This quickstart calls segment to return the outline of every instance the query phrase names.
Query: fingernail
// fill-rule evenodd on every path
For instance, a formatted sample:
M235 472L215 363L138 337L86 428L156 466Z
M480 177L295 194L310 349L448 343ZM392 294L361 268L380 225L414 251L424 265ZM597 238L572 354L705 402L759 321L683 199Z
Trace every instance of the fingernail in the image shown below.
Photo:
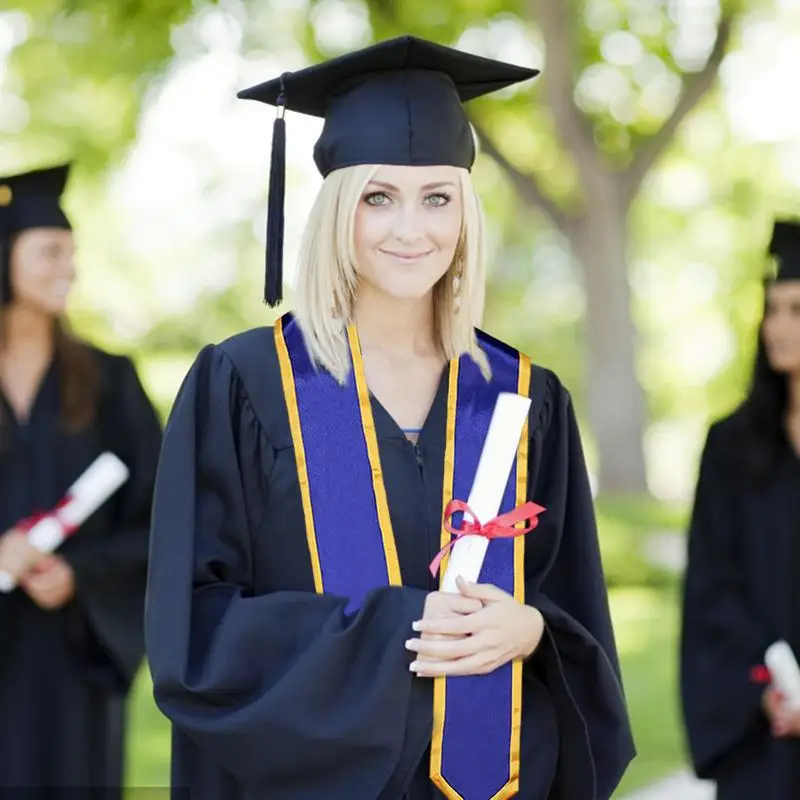
M421 629L421 621L416 621L412 623L412 629L415 631L420 631Z
M409 666L409 670L413 672L417 672L419 668L419 665L417 661L413 661Z
M410 639L405 642L405 647L409 650L414 650L416 647L416 642L414 639Z

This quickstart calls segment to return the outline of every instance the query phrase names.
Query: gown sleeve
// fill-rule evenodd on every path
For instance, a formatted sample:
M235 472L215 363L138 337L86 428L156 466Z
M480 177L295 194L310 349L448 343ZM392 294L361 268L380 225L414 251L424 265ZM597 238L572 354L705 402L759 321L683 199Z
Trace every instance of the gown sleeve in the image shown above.
M167 426L155 493L146 620L146 640L156 702L175 727L201 747L201 753L249 789L265 791L269 798L303 800L325 797L348 797L358 785L359 796L382 797L407 744L407 725L415 689L404 642L411 634L411 623L421 617L427 592L405 587L385 587L371 593L356 614L346 613L347 598L307 591L278 591L260 595L252 590L253 535L279 537L281 530L257 531L269 497L269 476L275 465L274 451L252 408L230 357L217 345L203 349L182 386Z
M635 753L611 620L591 494L578 427L569 394L550 373L540 436L532 436L531 461L538 464L530 498L546 508L539 525L529 536L526 588L526 601L540 610L545 618L545 634L531 665L543 679L555 706L560 738L560 757L552 798L582 797L609 800Z
M763 661L763 654L770 643L748 604L741 553L736 541L736 532L740 525L736 511L736 490L726 472L720 450L722 430L712 425L703 451L689 531L688 556L683 588L682 627L680 649L680 688L689 747L695 769L700 777L713 779L716 767L764 718L760 707L764 687L750 680L750 670Z
M122 682L123 692L131 684L144 655L143 614L149 540L150 509L161 438L161 424L132 363L127 357L118 356L109 359L106 368L107 393L100 409L99 425L104 448L115 452L130 470L129 479L110 500L108 514L102 518L108 527L92 536L76 536L67 541L60 552L73 569L78 599L102 648L110 657Z

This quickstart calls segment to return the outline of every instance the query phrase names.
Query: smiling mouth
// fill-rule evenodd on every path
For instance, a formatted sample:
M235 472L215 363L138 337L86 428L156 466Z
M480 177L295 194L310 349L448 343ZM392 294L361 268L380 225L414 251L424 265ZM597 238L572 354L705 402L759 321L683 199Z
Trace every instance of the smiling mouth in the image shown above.
M432 251L428 251L413 253L404 253L393 251L381 250L382 253L399 260L406 261L415 261L430 255Z

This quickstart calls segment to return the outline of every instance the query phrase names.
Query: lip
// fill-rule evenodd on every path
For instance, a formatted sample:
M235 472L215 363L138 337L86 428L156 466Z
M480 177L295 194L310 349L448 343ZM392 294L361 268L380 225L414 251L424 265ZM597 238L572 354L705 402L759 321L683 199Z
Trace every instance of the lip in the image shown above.
M405 253L381 249L380 252L391 257L404 262L411 262L419 260L430 255L434 251L430 250L413 253Z

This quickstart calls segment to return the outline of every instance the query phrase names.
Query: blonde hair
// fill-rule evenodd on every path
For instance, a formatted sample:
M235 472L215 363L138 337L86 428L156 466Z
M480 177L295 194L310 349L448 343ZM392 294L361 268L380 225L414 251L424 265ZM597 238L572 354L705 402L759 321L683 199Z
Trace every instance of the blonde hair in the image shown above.
M376 165L357 165L339 169L328 175L322 184L306 225L299 251L295 313L312 359L331 373L339 382L344 383L351 367L346 330L351 321L358 284L354 236L356 210L365 189L380 167ZM484 223L480 202L467 171L458 170L463 212L461 230L452 265L435 286L433 292L434 314L434 331L440 351L448 361L463 354L471 355L487 380L491 377L488 361L478 344L475 331L482 319L485 295ZM460 273L460 307L456 307L453 278Z

